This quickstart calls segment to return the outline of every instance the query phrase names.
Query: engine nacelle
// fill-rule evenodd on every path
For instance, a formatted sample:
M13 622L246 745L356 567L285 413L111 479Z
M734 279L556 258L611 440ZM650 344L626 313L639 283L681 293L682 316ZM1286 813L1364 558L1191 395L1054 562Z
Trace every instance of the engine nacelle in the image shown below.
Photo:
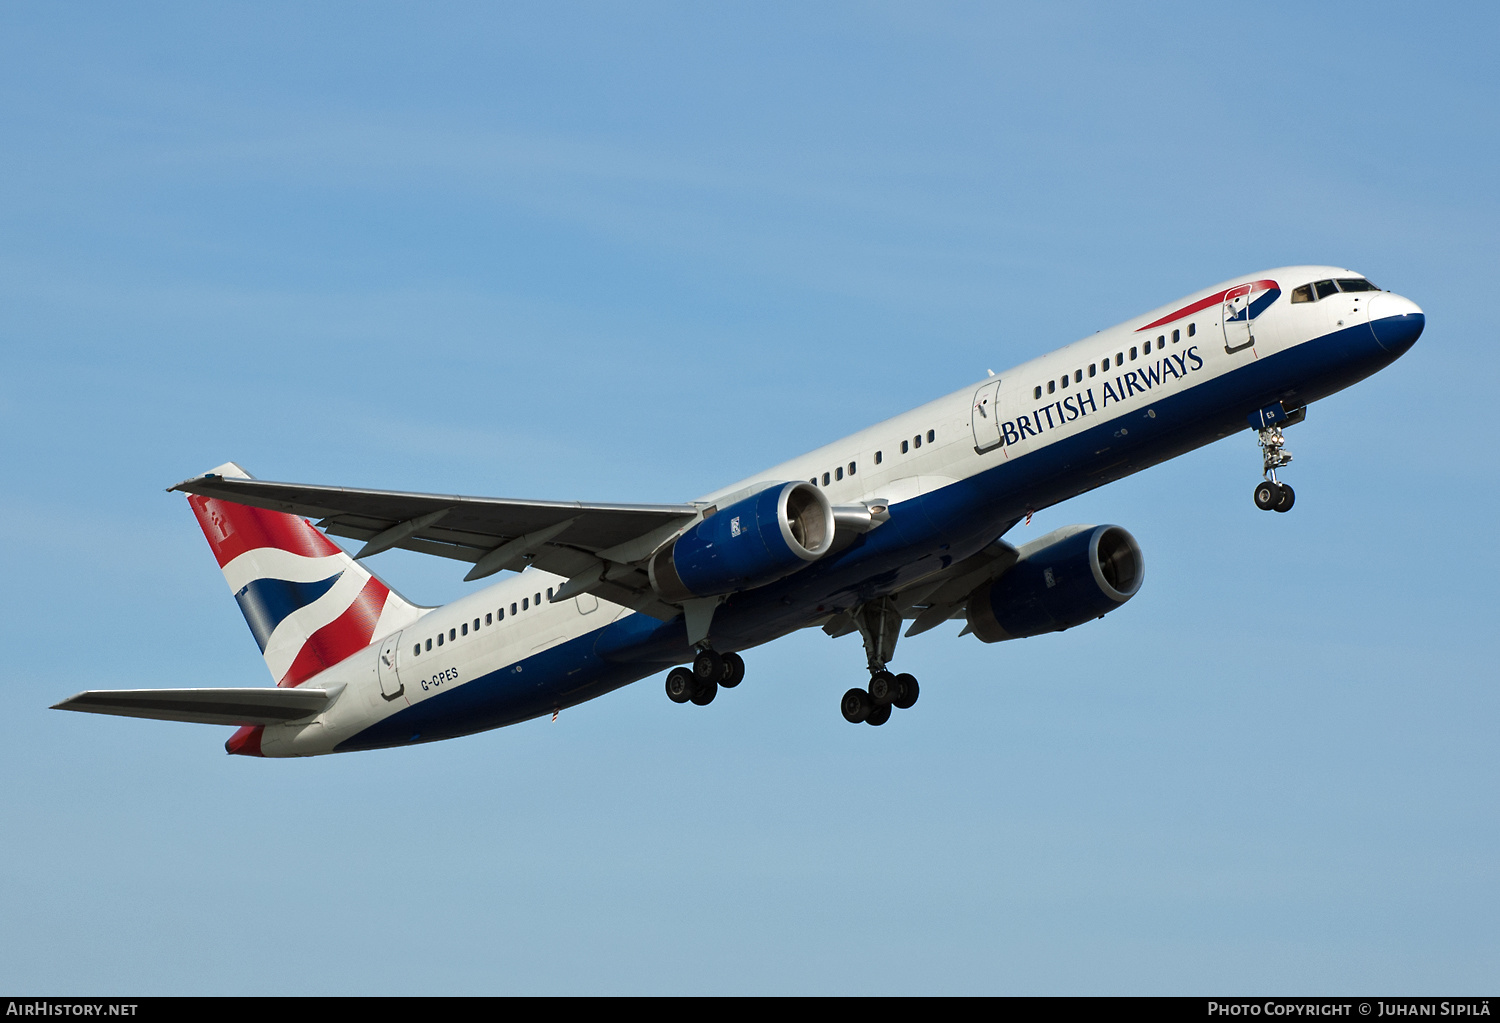
M968 620L973 634L986 643L1033 636L1066 629L1108 613L1129 600L1139 589L1144 577L1143 553L1133 537L1120 526L1066 526L1020 548L1020 557L1011 570L997 580L979 587L967 600Z
M801 481L772 486L721 510L705 519L653 555L649 563L650 584L667 602L732 593L755 588L785 577L823 556L832 546L835 529L834 514L826 494L818 488Z

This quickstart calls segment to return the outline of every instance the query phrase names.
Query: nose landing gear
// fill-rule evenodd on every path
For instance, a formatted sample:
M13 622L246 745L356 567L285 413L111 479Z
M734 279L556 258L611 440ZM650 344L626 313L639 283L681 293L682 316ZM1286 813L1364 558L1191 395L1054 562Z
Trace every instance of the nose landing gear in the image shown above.
M1272 510L1283 512L1290 510L1295 500L1295 493L1290 485L1278 482L1274 478L1257 485L1254 494L1254 503L1262 510Z
M1277 470L1287 466L1294 458L1285 448L1285 439L1282 428L1302 421L1307 414L1304 408L1289 414L1278 404L1251 415L1251 425L1256 428L1258 441L1263 453L1263 473L1266 479L1254 489L1254 502L1260 510L1289 511L1295 502L1295 493L1290 486L1277 480Z

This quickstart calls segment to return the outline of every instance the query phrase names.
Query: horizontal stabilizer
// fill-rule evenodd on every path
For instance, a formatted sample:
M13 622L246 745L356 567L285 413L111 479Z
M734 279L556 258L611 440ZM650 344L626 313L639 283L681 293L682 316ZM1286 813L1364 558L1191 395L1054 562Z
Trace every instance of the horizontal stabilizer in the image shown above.
M241 688L201 688L85 691L57 704L52 708L114 715L224 725L270 725L294 720L315 714L324 709L342 687L332 689L251 687Z

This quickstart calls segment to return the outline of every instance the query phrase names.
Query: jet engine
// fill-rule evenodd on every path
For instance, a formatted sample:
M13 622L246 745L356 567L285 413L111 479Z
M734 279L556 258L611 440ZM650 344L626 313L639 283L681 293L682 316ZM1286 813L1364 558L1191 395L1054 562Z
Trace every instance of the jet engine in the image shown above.
M976 589L967 600L968 621L975 636L988 643L1064 630L1110 612L1130 599L1140 588L1144 575L1143 553L1133 537L1123 528L1112 525L1064 527L1021 547L1015 565L1003 576Z
M805 482L795 481L768 488L717 511L656 552L649 561L650 584L663 599L673 603L694 597L706 597L748 590L789 575L826 554L833 544L835 529L834 512L824 491Z

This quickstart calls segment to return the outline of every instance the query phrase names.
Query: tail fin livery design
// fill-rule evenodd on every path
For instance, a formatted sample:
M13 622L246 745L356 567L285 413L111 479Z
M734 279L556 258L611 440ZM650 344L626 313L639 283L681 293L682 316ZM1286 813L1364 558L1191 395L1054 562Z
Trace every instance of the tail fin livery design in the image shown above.
M188 500L278 687L293 687L419 618L424 611L406 601L310 524L299 516L193 495ZM229 462L211 471L229 478L251 478L238 465Z

